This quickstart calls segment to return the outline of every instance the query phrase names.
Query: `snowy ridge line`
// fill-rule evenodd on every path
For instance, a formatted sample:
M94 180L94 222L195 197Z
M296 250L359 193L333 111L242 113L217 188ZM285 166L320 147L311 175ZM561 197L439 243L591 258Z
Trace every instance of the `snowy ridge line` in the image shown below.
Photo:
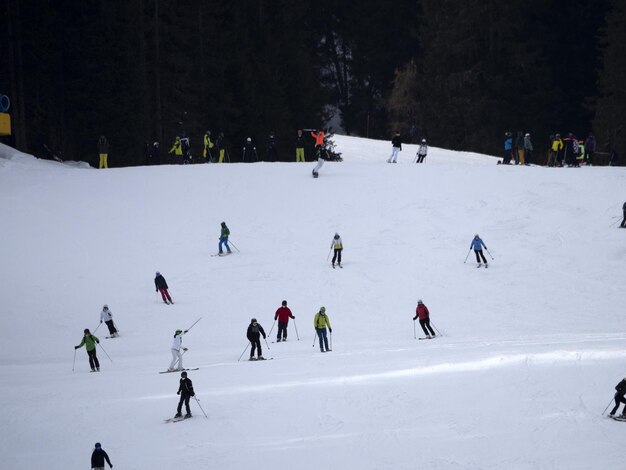
M626 359L626 349L622 350L581 352L559 350L551 352L528 354L500 354L491 357L470 361L430 365L366 374L348 376L328 377L261 385L224 388L205 392L204 396L221 396L235 394L253 393L281 389L314 386L343 385L361 384L372 382L439 374L471 372L522 365L551 365L555 363L575 363L583 361ZM135 399L146 400L171 399L171 394L139 397Z

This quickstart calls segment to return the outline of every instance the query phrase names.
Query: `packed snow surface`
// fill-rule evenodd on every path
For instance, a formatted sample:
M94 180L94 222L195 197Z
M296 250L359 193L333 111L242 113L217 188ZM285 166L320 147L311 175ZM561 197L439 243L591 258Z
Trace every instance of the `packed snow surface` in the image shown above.
M385 163L392 149L388 142L336 136L343 163L325 163L318 180L311 177L312 164L274 163L143 167L101 170L41 161L0 146L0 284L2 304L0 318L1 468L12 469L87 469L94 442L100 442L118 469L420 469L623 469L626 425L602 416L618 382L626 375L626 323L624 305L626 231L616 228L626 194L625 168L560 169L495 165L495 158L432 148L423 165L411 164L417 147L405 145L398 164ZM202 320L183 338L185 367L200 367L189 374L208 419L192 399L193 420L164 424L176 411L179 374L157 374L168 367L174 329L185 329L201 316ZM276 327L263 345L266 362L236 361L246 346L246 327L254 316L269 333L275 311L285 298L297 319L289 324L289 342L274 344ZM122 336L106 340L106 326L99 328L101 373L90 374L84 347L77 351L74 372L72 362L84 328L96 329L103 303L109 305ZM314 341L313 316L324 305L333 327L333 353L322 354ZM428 341L415 341L413 317L417 300L422 298L441 337ZM478 269L472 252L464 263L474 233L479 233L489 249L489 268ZM227 221L237 253L226 257L215 257L221 221ZM332 269L327 257L334 232L344 239L344 269ZM176 305L166 306L156 295L153 280L157 269L165 276Z

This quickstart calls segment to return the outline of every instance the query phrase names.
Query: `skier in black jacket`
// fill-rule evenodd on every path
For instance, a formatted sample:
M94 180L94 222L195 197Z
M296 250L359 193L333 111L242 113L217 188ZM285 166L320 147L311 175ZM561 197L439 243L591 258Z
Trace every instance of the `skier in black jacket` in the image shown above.
M160 272L156 271L155 278L154 280L157 293L160 292L164 303L169 304L174 304L168 291L168 286L166 281Z
M251 163L252 162L258 161L258 156L256 151L256 147L254 145L251 138L249 136L244 143L242 161Z
M181 374L180 385L177 394L180 395L180 398L175 418L179 418L182 417L182 406L184 402L186 409L186 414L183 418L188 418L192 417L189 404L190 398L195 396L192 382L187 376L187 372L183 371Z
M271 131L268 137L267 144L266 143L267 156L267 160L270 161L279 161L279 158L277 153L275 135L273 131Z
M298 129L297 134L295 141L296 157L296 162L305 162L305 139L301 129Z
M266 360L262 355L262 350L260 340L260 335L262 334L264 339L267 337L262 327L255 318L252 318L249 326L247 330L247 337L251 344L250 361L254 361L254 353L256 348L258 356L256 360Z
M626 391L626 377L621 382L617 384L615 388L616 392L614 396L615 403L615 407L611 411L609 416L614 416L618 409L620 404L624 402L625 406L622 412L621 417L626 419L626 397L625 399Z
M105 466L105 459L111 469L113 467L111 463L107 453L102 449L100 443L96 443L95 448L92 454L91 459L91 468L95 470L104 470Z

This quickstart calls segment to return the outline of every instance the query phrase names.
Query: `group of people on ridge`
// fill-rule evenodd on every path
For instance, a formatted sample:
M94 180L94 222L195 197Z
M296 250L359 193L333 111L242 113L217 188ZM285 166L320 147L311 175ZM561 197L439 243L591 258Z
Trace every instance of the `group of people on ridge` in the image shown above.
M397 163L397 159L400 151L402 151L402 138L400 132L396 132L394 136L391 141L392 147L392 152L391 156L387 159L387 163ZM425 138L422 138L415 159L414 163L423 163L426 156L427 156L428 150L427 142Z

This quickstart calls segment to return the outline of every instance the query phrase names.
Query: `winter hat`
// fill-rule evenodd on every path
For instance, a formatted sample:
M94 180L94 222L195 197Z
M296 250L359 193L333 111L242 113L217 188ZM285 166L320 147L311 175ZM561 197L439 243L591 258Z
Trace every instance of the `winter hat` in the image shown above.
M251 323L256 323L257 322L256 318L252 318L251 321Z
M334 237L335 239L339 238L339 234L337 233L335 233Z
M251 138L249 136L246 140L247 142L251 142Z
M156 271L155 275L158 276L160 275L160 272L158 271Z
M475 234L474 238L479 238L479 234Z
M321 307L319 312L323 314L325 313L325 307L323 306Z
M282 306L287 306L287 301L285 300L282 301Z
M98 441L96 444L95 442L95 448L97 449L101 449L101 445Z
M182 333L182 330L178 329L175 331L175 336L176 336Z
M90 334L90 330L89 329L85 329L84 332L84 334Z
M186 378L187 376L187 372L183 371L181 374L182 379L183 378Z
M526 137L530 137L530 134L528 133L525 134Z
M420 298L417 303L418 303L418 305L424 304L423 303L423 302Z
M106 303L103 307L104 310L108 310L108 306Z
M426 143L426 139L422 139L422 143Z

